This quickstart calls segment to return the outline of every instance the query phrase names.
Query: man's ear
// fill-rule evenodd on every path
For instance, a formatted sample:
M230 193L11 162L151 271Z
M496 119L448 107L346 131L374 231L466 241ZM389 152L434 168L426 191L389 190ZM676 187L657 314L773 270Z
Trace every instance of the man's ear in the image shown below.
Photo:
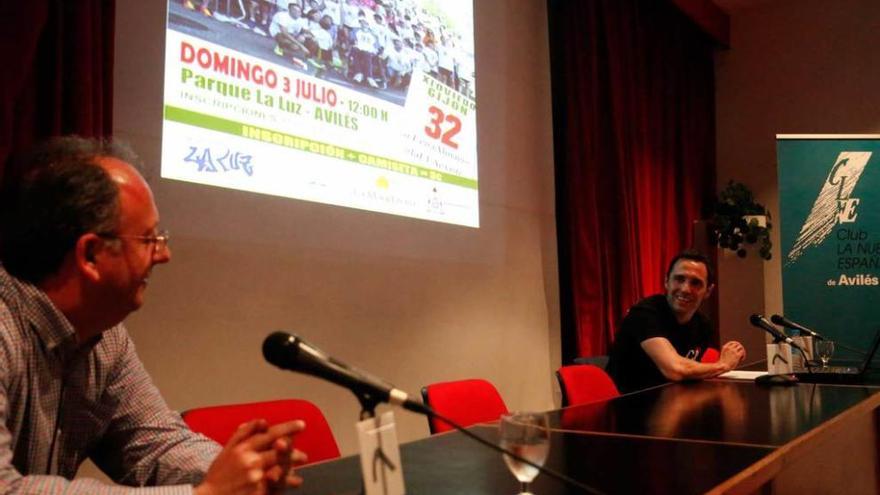
M100 280L100 271L98 267L97 262L100 252L104 247L104 239L93 233L86 233L79 237L75 245L74 254L75 262L77 270L90 280L94 282Z
M715 284L710 284L707 289L705 297L707 298L711 296L712 292L715 287Z

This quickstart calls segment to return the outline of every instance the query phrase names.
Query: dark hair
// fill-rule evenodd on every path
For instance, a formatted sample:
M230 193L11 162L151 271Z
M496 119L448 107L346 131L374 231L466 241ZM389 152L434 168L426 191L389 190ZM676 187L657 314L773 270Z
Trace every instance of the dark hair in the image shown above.
M18 278L37 284L58 271L65 257L73 248L80 236L88 232L113 233L117 227L119 212L118 200L119 190L105 170L96 163L96 158L113 157L134 165L139 161L128 145L108 140L87 139L75 136L50 139L36 148L23 160L18 170L25 171L17 177L7 177L8 185L4 188L0 218L0 259L8 272Z
M666 274L666 280L668 280L677 262L681 260L688 260L701 263L706 267L707 275L707 286L714 284L714 272L707 256L695 250L686 250L677 254L669 263Z

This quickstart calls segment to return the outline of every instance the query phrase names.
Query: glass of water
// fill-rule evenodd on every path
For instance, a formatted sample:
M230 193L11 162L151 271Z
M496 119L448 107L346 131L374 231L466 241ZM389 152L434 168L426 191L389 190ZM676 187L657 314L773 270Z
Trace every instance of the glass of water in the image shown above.
M834 352L834 342L826 340L819 340L814 343L815 351L822 363L822 367L827 367L830 360Z
M517 412L502 416L500 426L500 442L502 447L542 467L549 452L550 437L547 416L543 413ZM521 484L521 495L530 495L528 485L539 473L538 469L504 454L504 460L510 470Z

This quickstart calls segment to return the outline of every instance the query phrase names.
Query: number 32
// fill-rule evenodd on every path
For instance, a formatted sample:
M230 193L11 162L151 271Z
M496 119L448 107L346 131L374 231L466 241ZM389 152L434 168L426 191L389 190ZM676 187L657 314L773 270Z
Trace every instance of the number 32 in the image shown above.
M442 110L435 106L431 106L428 110L432 117L430 125L425 127L425 132L427 136L433 139L440 139L442 143L454 149L458 149L459 144L452 140L461 129L462 122L456 115L446 115ZM445 121L453 125L444 132L441 126Z

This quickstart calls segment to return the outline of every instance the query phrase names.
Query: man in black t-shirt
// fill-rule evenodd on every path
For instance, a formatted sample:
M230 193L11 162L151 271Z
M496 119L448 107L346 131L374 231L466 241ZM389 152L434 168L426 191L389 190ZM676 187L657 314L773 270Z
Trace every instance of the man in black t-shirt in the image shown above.
M628 311L616 335L610 354L607 370L622 393L638 390L671 381L710 378L736 368L745 357L745 350L739 342L731 341L723 344L718 362L703 364L700 360L710 344L711 328L708 318L696 312L704 300L708 298L714 288L712 274L705 256L694 251L686 251L677 255L670 263L664 284L666 294L658 294L641 300Z

